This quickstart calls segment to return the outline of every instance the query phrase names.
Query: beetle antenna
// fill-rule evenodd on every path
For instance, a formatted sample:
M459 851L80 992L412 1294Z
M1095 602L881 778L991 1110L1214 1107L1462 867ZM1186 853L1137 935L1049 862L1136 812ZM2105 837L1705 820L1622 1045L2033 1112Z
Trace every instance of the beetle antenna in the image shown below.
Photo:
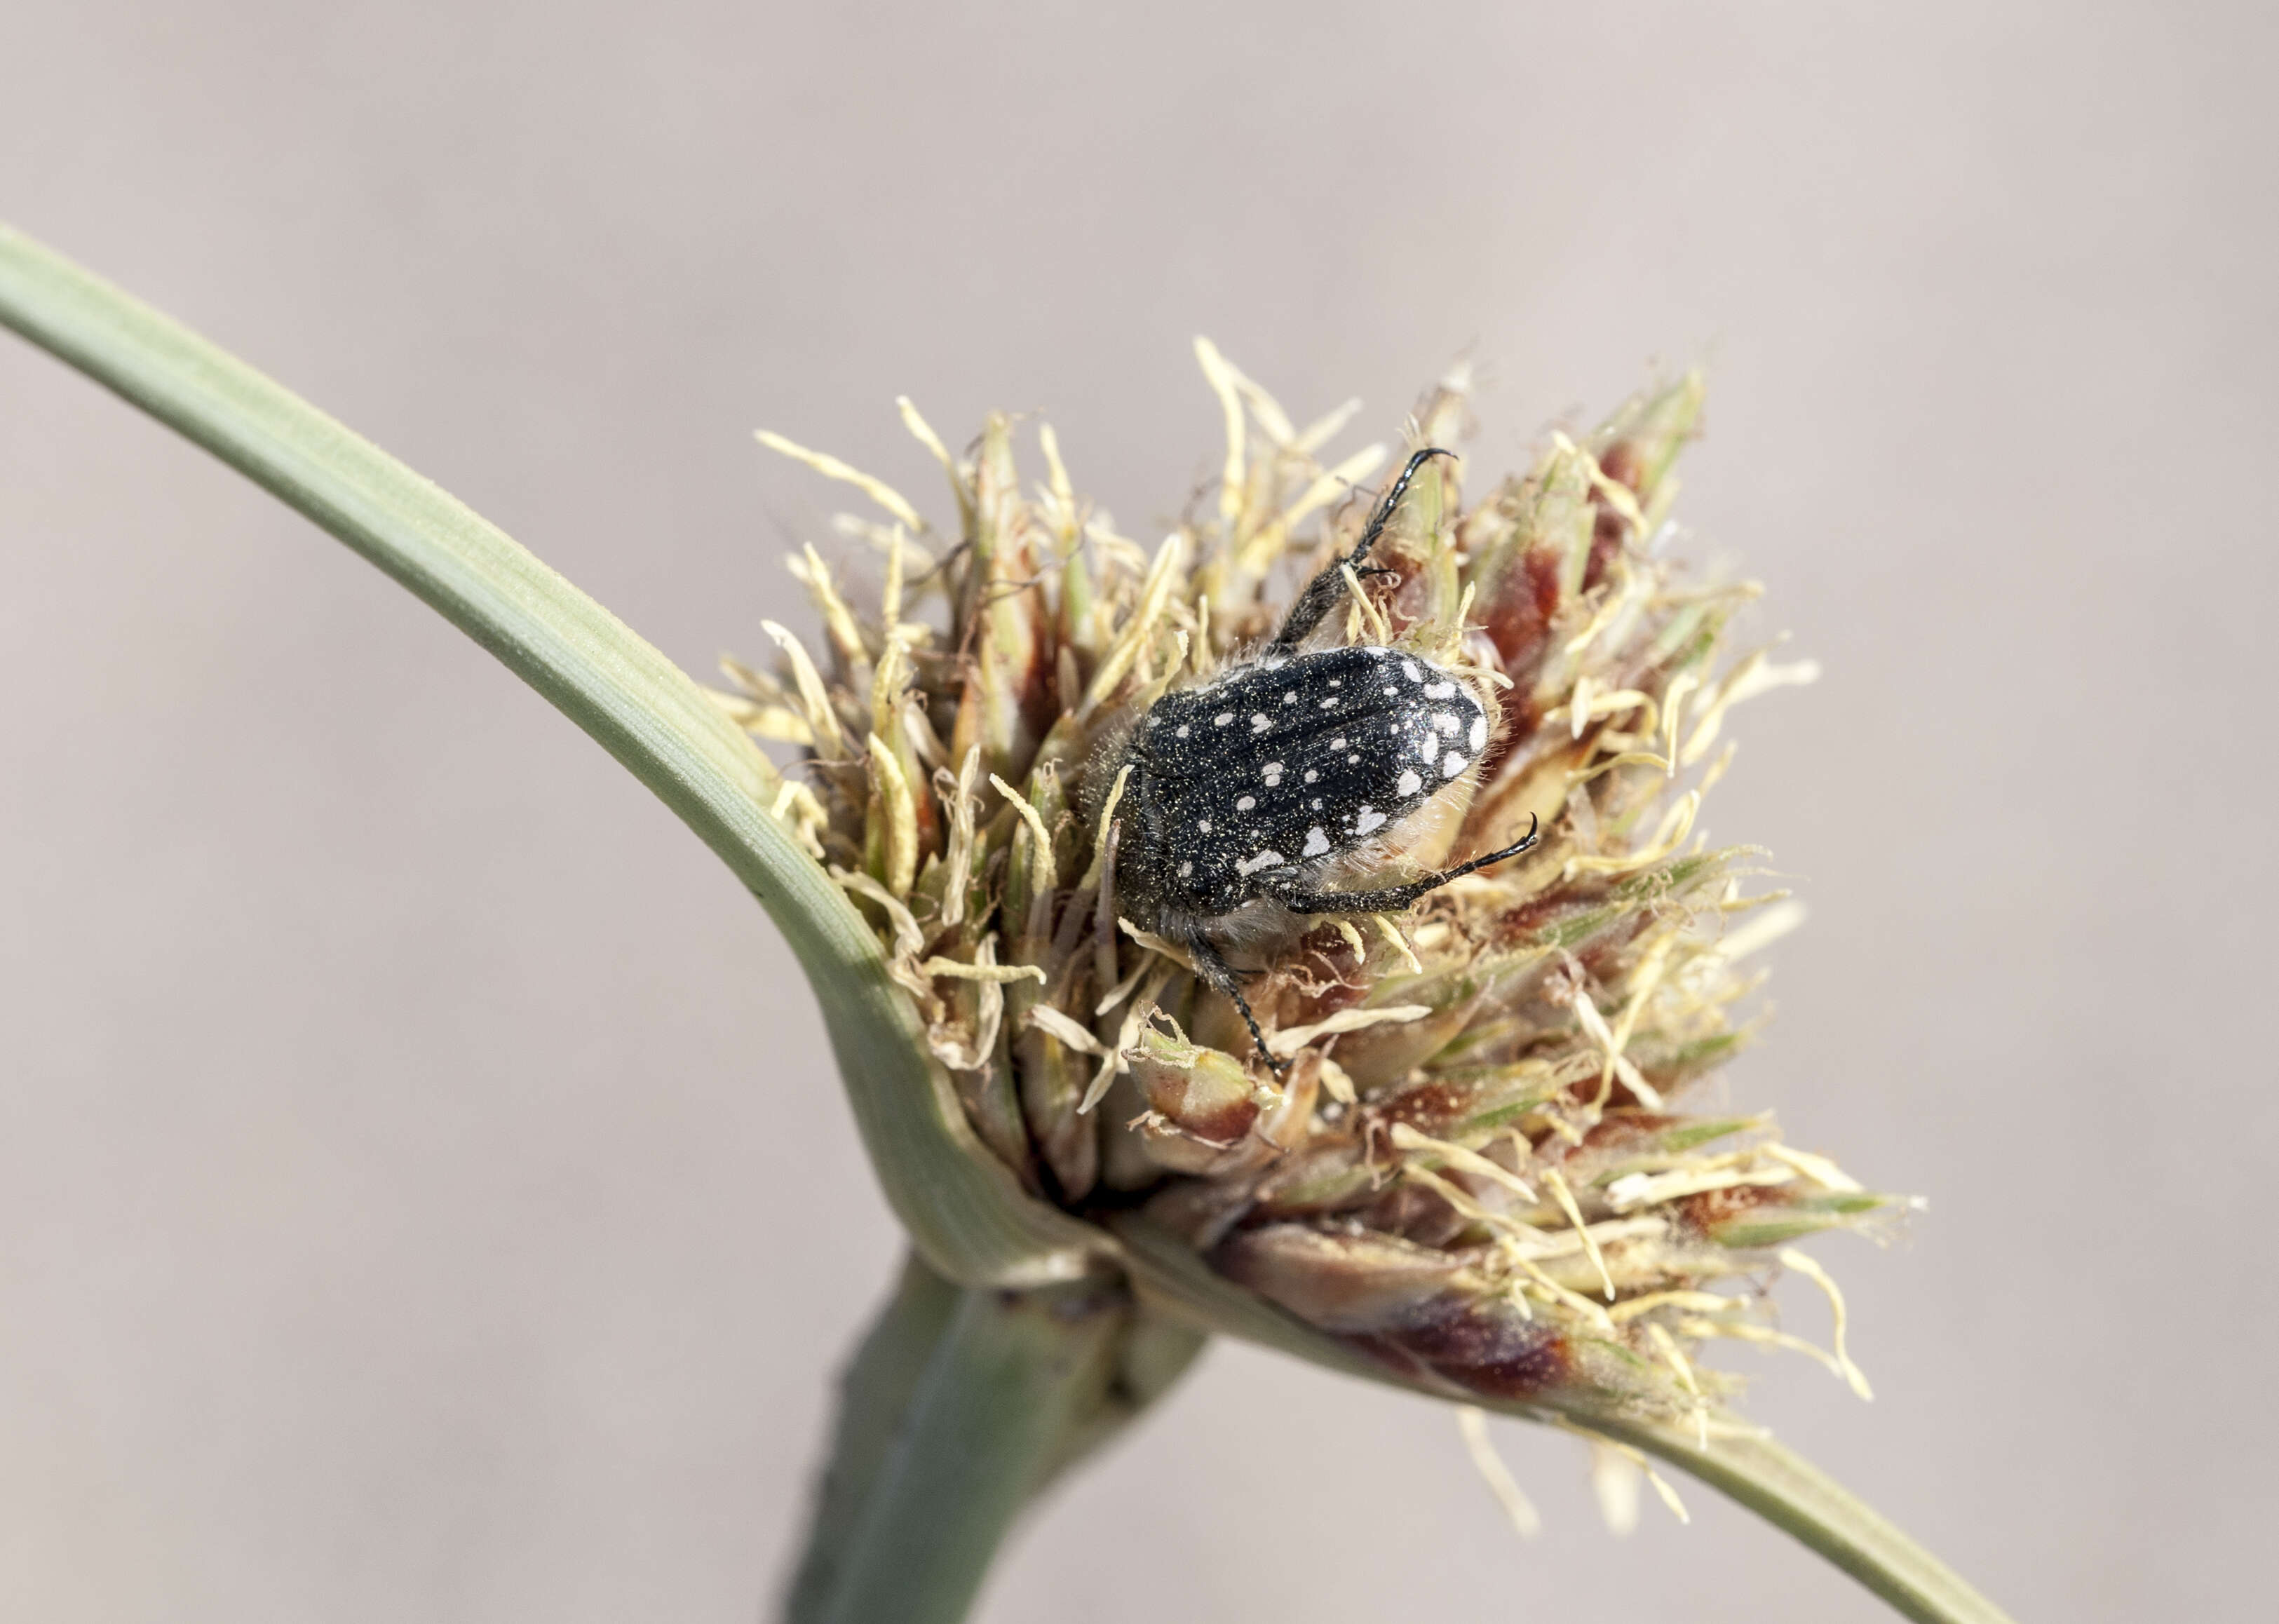
M1430 459L1455 455L1443 448L1428 447L1415 452L1379 502L1355 546L1346 557L1317 574L1294 601L1280 629L1267 647L1269 653L1286 655L1315 630L1333 607L1344 587L1343 567L1348 564L1362 573L1369 555L1377 543L1415 475Z

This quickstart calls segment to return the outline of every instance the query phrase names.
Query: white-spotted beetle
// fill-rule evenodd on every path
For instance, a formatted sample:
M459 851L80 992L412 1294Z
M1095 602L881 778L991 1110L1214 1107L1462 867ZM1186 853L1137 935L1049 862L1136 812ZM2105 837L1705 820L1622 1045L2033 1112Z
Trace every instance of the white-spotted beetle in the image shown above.
M1484 707L1451 672L1409 652L1362 645L1300 654L1299 647L1342 598L1348 565L1360 576L1387 573L1366 563L1417 470L1444 449L1416 451L1381 500L1351 553L1315 577L1293 605L1275 635L1254 655L1202 686L1163 695L1135 726L1117 765L1128 766L1116 869L1119 898L1158 934L1186 950L1204 981L1236 1003L1262 1057L1280 1072L1212 930L1224 930L1237 912L1352 913L1396 910L1460 877L1523 852L1537 841L1537 824L1515 845L1420 878L1380 889L1325 892L1316 884L1326 868L1371 846L1456 781L1482 757L1491 732Z

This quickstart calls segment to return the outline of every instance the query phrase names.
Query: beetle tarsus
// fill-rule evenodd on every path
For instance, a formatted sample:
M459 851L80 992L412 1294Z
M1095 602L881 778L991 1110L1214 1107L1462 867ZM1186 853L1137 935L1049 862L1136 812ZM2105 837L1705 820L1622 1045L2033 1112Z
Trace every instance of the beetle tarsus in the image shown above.
M1250 1032L1259 1053L1278 1077L1285 1073L1290 1062L1275 1058L1241 990L1239 981L1215 943L1198 930L1185 942L1204 981L1235 1004Z

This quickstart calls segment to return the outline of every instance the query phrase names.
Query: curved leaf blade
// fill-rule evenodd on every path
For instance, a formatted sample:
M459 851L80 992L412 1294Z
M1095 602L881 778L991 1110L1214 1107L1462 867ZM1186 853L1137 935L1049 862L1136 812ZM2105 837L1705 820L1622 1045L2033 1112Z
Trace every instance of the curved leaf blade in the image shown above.
M797 955L820 1003L857 1124L890 1201L917 1246L945 1275L969 1284L1030 1284L1074 1276L1105 1244L1097 1231L1029 1197L975 1138L945 1078L924 1051L909 1005L889 979L877 939L844 894L764 808L777 779L768 762L664 655L492 524L360 436L189 330L20 234L0 225L0 321L222 459L377 565L487 649L648 785L758 896Z

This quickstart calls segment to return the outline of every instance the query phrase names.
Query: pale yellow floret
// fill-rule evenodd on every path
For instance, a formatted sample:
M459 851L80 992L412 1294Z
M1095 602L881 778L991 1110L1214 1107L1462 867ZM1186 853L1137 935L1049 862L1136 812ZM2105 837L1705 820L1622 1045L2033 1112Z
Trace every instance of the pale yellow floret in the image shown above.
M1556 1168L1545 1167L1543 1177L1555 1201L1582 1239L1585 1251L1601 1280L1607 1301L1612 1302L1617 1295L1615 1284L1600 1247L1592 1236L1574 1195L1566 1180Z
M927 958L923 967L929 975L981 983L1003 984L1031 979L1042 985L1047 982L1045 971L1038 966L1022 964L999 965L987 961L994 956L995 939L994 936L984 938L976 961L969 963L938 956Z
M1769 663L1769 647L1757 649L1741 660L1712 688L1704 693L1695 702L1696 721L1679 757L1682 765L1690 765L1702 758L1721 731L1725 716L1733 706L1782 686L1809 685L1822 674L1818 663L1807 660L1781 666Z
M1351 616L1358 620L1358 629L1349 626L1348 641L1380 647L1389 646L1393 639L1390 624L1383 612L1362 589L1354 566L1349 563L1344 563L1339 567L1347 587Z
M881 594L881 618L887 635L891 640L902 628L902 615L905 589L906 556L909 549L905 532L899 525L890 529L886 549L886 566Z
M1624 614L1641 585L1641 577L1631 567L1626 558L1617 555L1610 572L1612 577L1591 620L1564 647L1562 652L1570 658L1581 655Z
M1649 1293L1624 1300L1608 1311L1617 1324L1624 1324L1644 1314L1661 1309L1682 1309L1701 1314L1726 1313L1739 1306L1731 1298L1711 1292L1692 1290L1671 1290Z
M955 461L939 435L917 408L911 397L904 395L895 396L895 404L904 426L934 458L949 478L954 486L963 491L964 481Z
M1865 1188L1829 1159L1776 1142L1761 1146L1763 1153L1786 1163L1824 1188L1836 1191L1852 1193L1861 1192Z
M1678 801L1667 809L1648 845L1626 855L1609 857L1579 855L1568 858L1564 869L1569 877L1585 873L1615 875L1631 872L1660 863L1674 854L1691 832L1702 800L1701 789L1689 790Z
M1795 1247L1784 1247L1777 1255L1780 1262L1815 1283L1828 1298L1831 1309L1833 1355L1841 1375L1855 1394L1864 1401L1872 1401L1873 1394L1862 1370L1851 1360L1846 1348L1847 1315L1844 1298L1833 1278L1819 1262Z
M1459 1406L1456 1412L1460 1433L1474 1466L1515 1529L1523 1538L1531 1539L1542 1530L1540 1514L1518 1485L1490 1439L1485 1413L1475 1406Z
M772 620L762 620L762 629L781 648L790 664L802 708L819 748L830 756L844 756L846 746L845 735L821 678L797 635Z
M811 543L806 543L799 554L786 557L787 571L807 588L824 621L825 632L842 661L851 667L867 661L869 651L853 613L840 595L826 564Z
M1037 1004L1028 1009L1025 1019L1029 1024L1051 1035L1070 1048L1096 1057L1106 1053L1105 1047L1091 1031L1068 1015L1049 1005Z
M1150 641L1156 624L1162 617L1177 578L1183 544L1181 536L1174 532L1161 544L1143 589L1139 607L1101 663L1078 709L1078 719L1084 722L1113 693L1140 652Z
M1633 1446L1612 1440L1570 1419L1554 1416L1553 1422L1588 1441L1592 1445L1592 1480L1602 1513L1611 1532L1627 1535L1636 1528L1638 1507L1637 1484L1641 1475L1680 1524L1690 1524L1691 1518L1673 1488L1654 1469L1643 1452Z
M1109 847L1109 835L1116 812L1123 797L1132 770L1129 763L1120 767L1104 803L1099 820L1093 859L1078 882L1079 890L1090 890L1101 882L1102 860Z
M950 828L947 843L942 920L947 927L962 923L974 854L978 800L976 792L981 754L978 745L970 747L954 784L945 792L941 787L948 775L937 779L937 793L949 816Z
M767 448L808 465L825 477L856 486L884 509L913 532L923 532L927 527L916 509L889 485L829 455L805 448L770 430L756 430L756 438Z
M1375 472L1385 459L1386 447L1375 442L1316 477L1291 504L1270 519L1234 555L1236 571L1254 577L1270 567L1298 525Z
M1657 1321L1647 1324L1646 1330L1649 1341L1673 1372L1684 1390L1695 1400L1692 1410L1701 1446L1706 1449L1708 1444L1707 1430L1708 1402L1689 1361L1664 1324Z
M1048 474L1047 487L1054 530L1064 552L1074 547L1078 537L1079 509L1073 486L1062 456L1057 434L1049 424L1040 424L1038 433L1040 446L1047 461Z
M1551 438L1557 450L1578 460L1593 488L1612 509L1632 527L1633 532L1642 540L1649 533L1646 518L1629 488L1605 474L1594 455L1573 443L1563 433L1554 430Z
M1347 400L1298 432L1291 441L1292 449L1311 455L1341 432L1361 409L1363 403L1360 398L1354 397Z
M1134 942L1181 969L1193 973L1196 966L1186 950L1155 933L1140 928L1129 920L1119 916L1117 923L1124 933Z
M1278 1030L1268 1037L1268 1048L1275 1056L1287 1058L1321 1038L1384 1024L1413 1022L1435 1013L1429 1005L1399 1005L1370 1008L1349 1008L1338 1011L1322 1021L1304 1026Z
M1793 1182L1798 1176L1792 1168L1776 1167L1769 1168L1719 1168L1707 1170L1683 1169L1660 1174L1643 1172L1628 1175L1611 1183L1604 1191L1608 1203L1616 1212L1627 1212L1674 1200L1691 1195L1741 1187L1775 1187Z
M1705 950L1730 961L1737 961L1756 953L1794 931L1804 923L1808 914L1803 903L1784 900L1764 909L1727 932Z
M1572 1007L1585 1036L1602 1051L1603 1060L1599 1094L1594 1105L1603 1108L1611 1080L1618 1076L1647 1109L1661 1109L1662 1103L1661 1096L1622 1052L1628 1035L1627 1030L1619 1037L1611 1030L1587 992L1578 987L1573 995Z
M1221 521L1232 527L1242 510L1245 479L1245 417L1233 372L1210 339L1199 335L1193 341L1195 356L1211 388L1218 397L1225 420L1226 447L1218 504Z
M912 957L923 947L925 938L908 906L871 877L858 871L849 871L833 865L829 871L835 882L878 904L887 915L894 937L897 957Z
M1439 1157L1454 1168L1498 1184L1534 1205L1541 1199L1523 1178L1485 1156L1450 1142L1431 1138L1404 1122L1395 1122L1391 1130L1391 1141L1397 1149L1424 1152Z
M873 732L868 738L868 765L879 793L886 822L885 845L887 887L898 898L909 896L917 872L918 837L911 788L901 765L885 740Z
M1078 1115L1088 1115L1108 1091L1116 1076L1129 1069L1128 1054L1137 1046L1142 1026L1154 1012L1158 1000L1178 967L1170 963L1158 963L1124 1016L1114 1046L1104 1054L1101 1064L1076 1109Z
M1393 948L1412 974L1423 975L1423 967L1397 923L1392 916L1377 914L1370 916L1380 935Z
M1017 810L1029 831L1032 842L1033 872L1037 876L1034 888L1041 892L1055 887L1057 877L1051 838L1037 809L1014 787L995 773L991 773L990 782Z

